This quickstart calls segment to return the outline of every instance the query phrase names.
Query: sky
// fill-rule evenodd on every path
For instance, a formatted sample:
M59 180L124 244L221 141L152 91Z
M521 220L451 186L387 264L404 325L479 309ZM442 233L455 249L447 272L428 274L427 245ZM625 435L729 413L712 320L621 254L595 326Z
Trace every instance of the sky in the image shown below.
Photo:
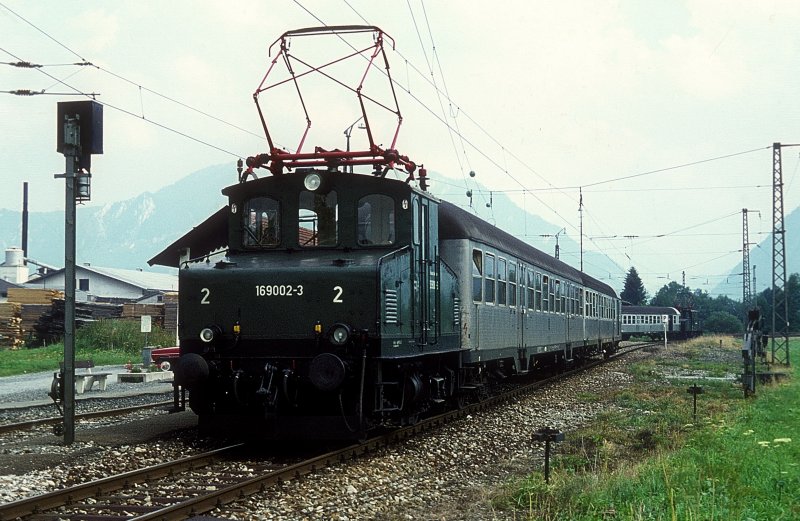
M277 49L269 47L287 30L325 25L377 25L388 35L386 49L402 118L395 148L429 170L438 194L460 205L467 205L466 190L474 189L474 210L491 221L490 194L477 188L507 193L517 204L560 227L577 243L583 216L584 249L605 252L622 267L606 281L621 289L626 270L634 265L651 295L670 280L709 291L742 259L742 208L748 208L750 242L766 240L772 227L772 143L800 143L800 4L795 0L543 1L431 1L381 2L358 0L187 1L0 0L0 62L27 61L45 66L31 69L0 65L0 179L0 209L21 210L23 180L30 184L31 211L63 210L63 182L52 176L64 170L64 157L56 152L56 102L88 99L75 93L95 93L104 106L104 154L92 158L92 205L105 205L164 187L192 172L213 164L231 164L231 175L210 191L235 182L235 160L268 151L253 97ZM346 148L345 130L352 124L351 148L363 149L366 139L354 94L326 80L309 80L302 86L313 125L303 150ZM293 90L280 87L259 94L276 145L295 151L306 121ZM373 44L369 36L292 38L291 54L318 65L344 55ZM785 214L800 205L799 148L782 148ZM368 111L378 144L389 145L397 122L392 114L370 104ZM393 103L385 75L370 69L363 91L386 105ZM364 59L326 69L354 85L367 66ZM533 235L529 240L549 252L553 239ZM44 91L47 95L17 96L3 93L19 89ZM279 61L269 79L286 77ZM577 251L562 251L562 259L577 259ZM760 291L771 282L762 276L755 290ZM729 296L739 299L741 291L733 284Z

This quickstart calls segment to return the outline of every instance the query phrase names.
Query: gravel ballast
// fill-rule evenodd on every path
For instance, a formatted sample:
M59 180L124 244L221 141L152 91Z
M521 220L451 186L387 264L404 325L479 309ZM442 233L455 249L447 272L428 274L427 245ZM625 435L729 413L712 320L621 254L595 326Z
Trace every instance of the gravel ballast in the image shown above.
M514 513L494 511L490 500L508 480L542 469L544 444L532 444L530 435L542 426L554 427L567 433L589 422L608 406L601 401L582 402L579 397L588 393L601 396L605 391L626 386L631 379L622 366L628 361L616 361L552 385L498 408L473 415L353 462L344 463L225 506L208 514L221 519L256 520L336 519L340 520L373 519L488 520L509 518ZM208 449L208 440L200 440L195 429L182 430L179 434L142 445L130 444L117 445L94 440L86 425L82 430L88 434L79 442L67 448L52 439L39 444L67 453L61 456L66 463L54 468L0 470L0 501L5 502L45 492L81 481L97 478ZM7 439L3 439L3 451L37 450L35 443L8 448ZM628 357L637 358L648 354L638 353Z

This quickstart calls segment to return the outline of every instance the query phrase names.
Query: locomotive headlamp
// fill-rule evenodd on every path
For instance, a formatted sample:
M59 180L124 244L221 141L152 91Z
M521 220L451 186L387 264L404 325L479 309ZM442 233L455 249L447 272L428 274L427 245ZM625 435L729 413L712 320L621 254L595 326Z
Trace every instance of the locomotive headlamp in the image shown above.
M317 334L321 334L322 332L322 325L319 321L315 323L314 328L314 332Z
M344 324L337 324L333 326L329 335L330 341L333 344L337 346L341 346L347 343L350 338L351 332L350 328Z
M305 177L304 181L304 185L307 190L311 191L315 191L320 187L321 183L321 176L317 173L310 173Z
M237 321L233 326L233 331L234 335L239 335L241 332L241 327L239 322Z
M215 334L214 330L211 328L206 328L202 329L200 333L200 338L203 342L208 343L212 342L214 340Z

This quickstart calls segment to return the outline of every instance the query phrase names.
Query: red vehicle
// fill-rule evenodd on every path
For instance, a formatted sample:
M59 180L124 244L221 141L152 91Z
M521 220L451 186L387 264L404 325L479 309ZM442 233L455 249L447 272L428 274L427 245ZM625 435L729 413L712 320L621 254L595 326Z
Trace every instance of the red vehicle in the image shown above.
M162 371L169 371L173 369L180 355L179 351L179 347L175 346L176 347L165 347L152 349L151 354L151 363L158 365Z

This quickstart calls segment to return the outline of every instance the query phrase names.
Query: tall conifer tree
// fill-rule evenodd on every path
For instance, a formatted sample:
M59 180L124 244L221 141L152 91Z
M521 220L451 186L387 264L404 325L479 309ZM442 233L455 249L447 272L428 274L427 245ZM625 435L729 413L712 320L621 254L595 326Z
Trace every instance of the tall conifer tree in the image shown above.
M632 266L627 273L623 290L620 296L622 300L626 301L633 305L646 305L648 296L642 281L635 268Z

